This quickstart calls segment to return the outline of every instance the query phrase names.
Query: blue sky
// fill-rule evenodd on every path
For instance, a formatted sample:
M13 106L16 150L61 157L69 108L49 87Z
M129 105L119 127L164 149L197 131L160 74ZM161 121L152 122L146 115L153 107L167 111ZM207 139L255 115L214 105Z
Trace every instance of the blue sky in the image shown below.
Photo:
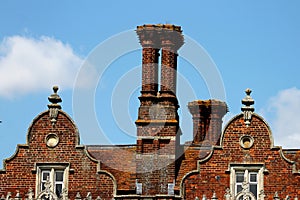
M95 137L97 129L88 129L84 125L78 124L83 144L96 144L109 143L114 144L135 143L134 121L137 115L141 57L140 49L124 54L112 62L95 88L95 105L74 105L74 93L76 76L84 64L104 42L127 31L131 32L139 25L150 23L169 23L182 26L183 34L198 43L209 55L220 73L230 112L224 121L240 112L241 100L245 95L244 90L248 87L252 89L256 112L264 116L272 128L275 144L290 148L300 147L300 116L300 81L299 76L300 68L300 16L299 12L300 2L296 0L285 1L281 0L249 1L234 0L230 1L219 1L213 0L184 2L166 1L24 1L2 1L0 7L0 120L4 121L0 125L0 160L13 155L17 144L26 144L27 129L35 116L47 109L48 97L52 92L52 86L58 84L60 88L59 93L63 100L62 109L76 119L73 109L84 110L86 106L94 108L97 119L109 141ZM190 63L183 58L179 58L179 74L191 83L196 99L206 99L211 98L205 77L196 77ZM191 138L191 119L186 109L187 102L195 99L184 98L184 87L178 86L178 93L183 94L179 100L181 104L179 112L184 120L182 142ZM116 91L123 91L118 86L130 71L135 78L134 85L128 95L124 105L117 100L124 99ZM129 118L123 121L131 125L124 129L116 118L123 115L114 108L120 108L121 112L129 112ZM114 53L118 46L107 50ZM127 45L125 40L121 45Z

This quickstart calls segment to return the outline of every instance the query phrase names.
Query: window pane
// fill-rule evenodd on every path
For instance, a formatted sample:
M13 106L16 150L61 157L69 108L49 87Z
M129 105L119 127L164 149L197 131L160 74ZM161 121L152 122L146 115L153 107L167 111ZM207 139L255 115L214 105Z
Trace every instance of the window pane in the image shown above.
M238 183L242 183L244 180L244 173L242 172L237 172L236 175L236 182Z
M55 174L55 181L63 181L63 171L56 171Z
M237 193L241 192L242 190L242 185L237 185Z
M257 184L250 184L250 193L251 191L254 195L255 196L257 197Z
M56 184L55 186L56 190L55 188L56 192L56 194L59 198L62 192L62 184Z
M48 171L43 171L42 174L42 180L43 182L47 180L47 177L51 178L50 177L50 172Z
M257 182L257 174L255 173L251 173L250 176L250 182Z
M45 186L43 185L46 183L42 183L41 191L42 189L42 191L45 190Z

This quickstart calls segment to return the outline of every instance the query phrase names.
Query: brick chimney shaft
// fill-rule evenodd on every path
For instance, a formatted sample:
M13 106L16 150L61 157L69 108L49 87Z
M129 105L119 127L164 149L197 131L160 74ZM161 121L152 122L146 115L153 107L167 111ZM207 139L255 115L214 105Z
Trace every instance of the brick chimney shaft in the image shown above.
M161 70L160 93L164 96L176 96L177 68L177 55L178 57L177 51L183 44L183 36L180 27L169 25L162 30L161 35L161 46L162 50L161 69Z
M155 26L148 25L146 26L138 26L136 31L139 37L140 43L141 44L143 48L142 53L142 92L141 90L142 96L156 96L158 91L158 62L159 56L160 42L160 38L158 30Z
M155 25L147 24L148 25L138 26L136 31L139 37L140 43L143 47L142 70L142 90L141 92L143 96L156 95L158 90L158 70L159 50L162 49L161 68L160 92L169 96L176 96L177 67L177 50L183 45L184 41L181 28L182 27L168 24L164 25L160 24Z

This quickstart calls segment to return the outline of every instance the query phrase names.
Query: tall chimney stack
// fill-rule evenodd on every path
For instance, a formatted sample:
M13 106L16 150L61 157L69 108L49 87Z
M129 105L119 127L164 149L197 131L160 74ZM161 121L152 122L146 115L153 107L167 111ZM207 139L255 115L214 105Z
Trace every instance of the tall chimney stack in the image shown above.
M138 26L136 30L141 44L143 48L142 85L138 118L135 123L137 127L136 175L137 193L149 198L159 194L164 196L169 195L174 196L174 181L176 178L175 162L178 151L177 147L180 143L179 119L177 111L179 106L176 96L177 57L177 51L183 43L183 36L180 26L156 24L158 25L148 25ZM158 92L158 62L160 49L162 49L161 68L160 92Z

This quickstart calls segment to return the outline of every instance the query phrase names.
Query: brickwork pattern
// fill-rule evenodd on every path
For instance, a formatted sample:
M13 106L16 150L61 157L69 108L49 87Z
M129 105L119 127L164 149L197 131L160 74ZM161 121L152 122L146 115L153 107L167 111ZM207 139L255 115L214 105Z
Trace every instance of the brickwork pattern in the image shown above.
M156 94L158 90L158 55L159 57L158 49L152 48L143 48L142 53L143 53L142 70L144 72L142 75L142 90L144 95L148 95L146 94L149 93L152 95L156 95Z
M77 130L75 126L68 116L63 112L59 111L57 122L54 127L52 125L49 119L49 111L47 111L38 116L34 121L29 130L28 137L28 144L26 145L19 146L15 156L5 161L5 170L0 175L0 195L5 194L9 191L13 194L19 189L21 196L25 196L29 188L32 188L35 192L36 184L36 164L67 163L72 171L69 172L68 183L68 189L69 197L73 199L75 198L77 191L86 194L91 191L93 196L99 196L106 200L113 196L113 183L111 177L104 173L98 174L97 161L89 158L85 152L84 148L76 148L79 141ZM45 139L49 133L55 133L59 138L59 142L57 146L53 148L47 146Z
M200 197L205 194L211 197L214 190L218 196L223 196L226 189L230 187L230 177L229 168L230 164L244 164L245 166L249 166L257 164L263 164L267 172L264 173L264 188L266 199L272 199L277 190L280 196L286 196L292 194L300 196L299 174L293 174L293 165L283 158L279 148L273 147L271 135L269 128L261 118L254 115L250 126L247 129L242 114L239 117L235 118L225 130L222 143L222 148L214 149L212 157L209 159L200 163L199 173L192 174L184 180L186 199L193 199L197 196ZM248 149L242 148L240 144L240 138L245 135L249 135L254 138L254 144L252 148ZM194 159L191 159L190 163L195 163ZM186 154L190 152L187 150Z
M196 100L198 101L189 102L188 107L193 119L193 144L198 144L219 145L222 129L222 120L223 116L227 113L227 107L226 103L221 101L215 100L208 100L204 101L200 100Z
M177 53L172 51L173 50L167 47L163 47L162 52L161 76L160 91L161 94L164 95L167 93L169 95L176 95L176 91L177 83L176 85L177 77Z

